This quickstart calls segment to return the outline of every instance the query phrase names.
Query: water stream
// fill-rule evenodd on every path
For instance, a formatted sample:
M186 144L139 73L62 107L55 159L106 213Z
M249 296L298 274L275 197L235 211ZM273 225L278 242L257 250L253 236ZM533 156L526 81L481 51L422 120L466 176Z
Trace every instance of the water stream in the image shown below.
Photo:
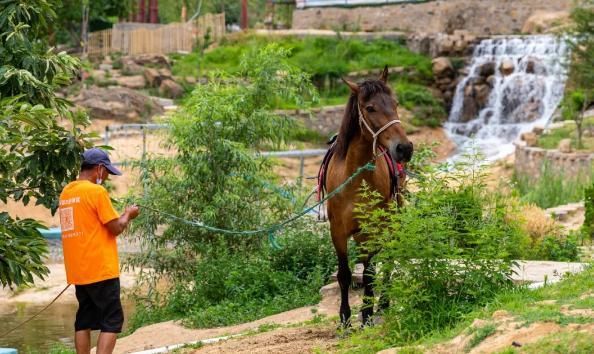
M537 36L492 38L484 40L475 47L471 63L468 69L468 75L458 83L448 121L444 126L450 137L458 146L457 156L475 146L490 162L514 152L513 142L524 132L529 131L536 125L545 126L549 123L563 96L566 78L566 62L568 54L568 47L564 39L546 35ZM488 94L486 101L477 109L476 101L481 91Z

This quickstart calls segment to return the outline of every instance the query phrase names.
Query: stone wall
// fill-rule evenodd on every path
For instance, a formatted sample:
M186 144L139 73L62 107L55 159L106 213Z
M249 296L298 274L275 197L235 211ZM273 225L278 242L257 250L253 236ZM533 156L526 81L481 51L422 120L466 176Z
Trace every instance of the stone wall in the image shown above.
M368 7L344 8L312 8L293 11L293 29L325 29L349 31L377 31L396 30L414 32L437 33L443 32L451 33L455 30L466 30L476 35L517 34L526 31L539 31L539 27L526 25L535 21L533 16L542 16L553 13L559 14L566 13L572 8L573 0L439 0L420 4L409 4Z
M304 123L305 126L310 129L318 132L329 137L338 132L344 113L345 105L341 105L337 106L329 106L321 108L315 108L308 112L300 110L287 110L277 111L279 114L293 118Z
M526 141L519 141L515 143L516 147L515 154L515 169L516 173L530 176L536 179L540 177L542 170L542 166L547 161L554 172L558 173L562 173L566 176L577 176L580 174L590 174L594 160L594 154L590 153L576 152L564 153L557 150L549 150L536 147L527 146Z

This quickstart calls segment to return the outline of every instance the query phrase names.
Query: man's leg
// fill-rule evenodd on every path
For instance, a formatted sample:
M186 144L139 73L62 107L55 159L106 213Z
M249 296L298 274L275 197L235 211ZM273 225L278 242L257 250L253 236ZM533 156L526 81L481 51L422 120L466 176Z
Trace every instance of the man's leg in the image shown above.
M117 335L117 333L101 332L98 339L97 345L97 349L96 353L99 354L111 354L113 351L115 346Z
M75 346L77 354L89 354L91 349L90 344L90 329L86 329L88 330L80 330L75 332Z

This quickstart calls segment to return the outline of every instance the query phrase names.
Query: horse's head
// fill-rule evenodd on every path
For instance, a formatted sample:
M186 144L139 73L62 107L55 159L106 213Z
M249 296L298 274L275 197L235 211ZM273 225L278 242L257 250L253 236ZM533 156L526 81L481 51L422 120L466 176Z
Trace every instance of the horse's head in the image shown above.
M356 109L363 136L366 136L373 141L373 148L375 153L376 144L379 144L388 150L391 156L398 162L406 162L410 161L413 151L413 144L409 140L401 123L397 111L398 103L392 91L387 84L388 74L388 69L386 65L378 80L367 80L359 84L344 80L351 90L352 94L351 98L356 98Z

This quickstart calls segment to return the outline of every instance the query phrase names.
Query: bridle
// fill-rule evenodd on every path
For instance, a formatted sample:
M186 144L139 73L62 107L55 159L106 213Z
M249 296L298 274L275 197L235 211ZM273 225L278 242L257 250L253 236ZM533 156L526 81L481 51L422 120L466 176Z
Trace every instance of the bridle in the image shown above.
M384 131L388 128L394 124L398 123L402 124L400 119L395 119L390 121L383 126L376 132L373 131L370 126L364 118L358 102L357 105L359 116L359 121L360 127L362 123L372 136L373 140L373 150L374 160L377 155L376 154L376 145L378 136ZM398 117L397 112L396 115Z

